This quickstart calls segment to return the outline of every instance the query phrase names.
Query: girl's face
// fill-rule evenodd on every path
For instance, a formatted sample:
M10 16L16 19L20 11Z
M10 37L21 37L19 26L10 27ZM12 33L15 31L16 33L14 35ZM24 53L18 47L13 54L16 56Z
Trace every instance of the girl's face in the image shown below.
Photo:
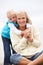
M10 15L9 18L10 21L12 22L16 22L17 20L17 18L15 14L14 15Z
M26 16L24 12L22 12L18 14L17 17L17 22L20 27L22 27L26 26Z

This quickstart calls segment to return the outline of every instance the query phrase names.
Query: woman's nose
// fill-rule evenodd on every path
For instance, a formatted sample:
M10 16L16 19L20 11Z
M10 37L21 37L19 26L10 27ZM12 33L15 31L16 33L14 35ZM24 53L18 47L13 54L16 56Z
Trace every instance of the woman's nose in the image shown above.
M23 19L19 20L22 22L23 22Z

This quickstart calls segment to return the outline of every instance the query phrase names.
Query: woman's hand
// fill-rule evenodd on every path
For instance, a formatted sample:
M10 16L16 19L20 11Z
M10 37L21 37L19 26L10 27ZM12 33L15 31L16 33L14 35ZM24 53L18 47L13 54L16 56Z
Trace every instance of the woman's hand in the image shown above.
M22 38L24 35L25 31L22 31L20 35Z
M28 41L32 42L33 40L32 36L32 32L30 28L28 30L27 28L24 32L24 36Z

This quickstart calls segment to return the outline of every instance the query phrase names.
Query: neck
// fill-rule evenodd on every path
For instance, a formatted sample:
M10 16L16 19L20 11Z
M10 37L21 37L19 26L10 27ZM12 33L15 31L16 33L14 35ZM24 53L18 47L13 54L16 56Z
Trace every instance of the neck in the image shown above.
M19 29L23 31L24 30L26 29L26 26L22 27L19 27Z

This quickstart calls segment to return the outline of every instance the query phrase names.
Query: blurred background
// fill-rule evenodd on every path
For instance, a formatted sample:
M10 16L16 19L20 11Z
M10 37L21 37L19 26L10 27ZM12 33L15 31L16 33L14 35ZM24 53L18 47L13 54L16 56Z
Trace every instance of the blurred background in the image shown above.
M43 39L43 0L0 0L0 34L1 32L1 31L4 25L7 20L6 14L8 10L13 9L17 12L20 11L26 11L27 12L29 16L32 21L33 25L35 25L35 27L39 28L40 34L41 32L41 36Z
M43 0L0 0L0 25L0 29L1 27L2 26L4 25L2 24L1 23L4 23L5 23L7 19L6 14L7 11L11 9L13 9L18 12L19 11L23 11L21 10L26 11L27 11L27 12L31 19L33 23L36 27L38 26L39 27L43 27ZM0 30L0 31L1 31L2 30Z
M13 9L17 12L20 11L26 11L27 12L29 16L32 21L33 25L36 25L34 26L38 28L40 33L40 38L42 42L43 40L43 0L0 0L0 34L1 32L1 31L7 20L6 14L8 10ZM3 55L3 50L2 52L3 48L0 52L0 55L2 53ZM0 42L2 43L1 36L0 38ZM0 44L0 48L2 48L2 44ZM2 55L0 57L1 58L4 56ZM1 59L0 58L0 60L1 60Z

